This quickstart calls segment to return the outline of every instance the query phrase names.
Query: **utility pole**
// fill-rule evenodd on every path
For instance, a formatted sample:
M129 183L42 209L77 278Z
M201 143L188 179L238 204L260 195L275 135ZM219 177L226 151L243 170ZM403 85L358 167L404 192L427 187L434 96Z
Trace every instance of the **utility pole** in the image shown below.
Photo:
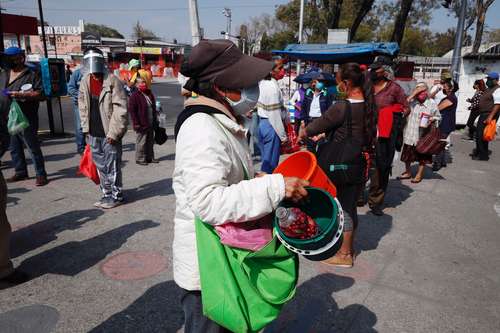
M4 37L3 28L2 15L2 11L5 10L1 7L1 3L0 5L0 52L4 53Z
M197 45L200 41L200 33L199 18L198 11L197 0L188 0L191 29L192 37L192 46L193 46Z
M41 25L42 38L44 50L44 55L48 60L48 52L45 31L45 24L43 14L43 10L41 0L38 0L39 13ZM51 98L47 96L47 107L49 126L50 131L51 135L55 135L54 124L54 119L53 114L52 103Z
M453 79L457 82L459 81L460 71L460 67L462 52L461 53L463 43L464 29L466 13L467 4L467 0L461 0L460 13L457 25L454 48L452 58L451 72Z
M232 13L230 8L226 7L225 7L222 13L227 19L226 27L226 31L225 38L228 39L229 39L231 33L231 29Z
M304 15L304 0L301 0L300 3L300 12L299 25L298 44L302 44L303 27ZM300 75L301 68L301 64L299 59L297 59L296 76Z

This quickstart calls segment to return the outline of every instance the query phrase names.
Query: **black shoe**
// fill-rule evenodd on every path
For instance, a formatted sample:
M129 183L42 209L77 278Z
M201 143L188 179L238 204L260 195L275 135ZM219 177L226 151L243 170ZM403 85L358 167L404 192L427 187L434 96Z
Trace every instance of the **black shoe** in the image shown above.
M147 163L152 163L157 164L161 162L157 159L150 159L152 160L148 160Z
M371 209L371 213L376 216L383 216L384 214L383 210L379 207L372 207Z
M13 270L15 271L11 274L1 279L0 280L0 289L11 287L22 284L29 281L31 278L27 273L17 270Z
M441 169L442 165L434 163L432 167L432 170L435 172L439 171Z
M147 166L149 164L147 162L143 161L136 161L136 164L143 166Z
M489 157L485 158L482 158L476 155L474 156L472 156L472 160L483 161L488 161L489 159Z

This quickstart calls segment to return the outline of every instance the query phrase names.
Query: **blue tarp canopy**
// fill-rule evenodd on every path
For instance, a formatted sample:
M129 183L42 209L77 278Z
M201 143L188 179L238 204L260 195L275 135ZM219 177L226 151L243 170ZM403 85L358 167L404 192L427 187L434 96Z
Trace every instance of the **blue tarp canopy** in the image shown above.
M397 43L362 43L340 44L290 44L283 50L276 50L272 51L274 54L286 56L297 59L319 62L336 63L343 63L353 61L364 63L370 63L376 55L387 55L392 57L396 56L399 51L399 47Z

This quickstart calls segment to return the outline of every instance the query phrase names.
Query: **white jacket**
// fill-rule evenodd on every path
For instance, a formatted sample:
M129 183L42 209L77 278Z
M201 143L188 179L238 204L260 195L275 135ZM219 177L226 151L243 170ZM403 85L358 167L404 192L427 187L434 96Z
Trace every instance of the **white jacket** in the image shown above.
M174 280L182 288L189 290L200 290L200 284L194 222L196 215L205 222L214 225L230 222L239 222L255 220L272 212L285 197L285 183L282 175L269 175L249 180L244 180L244 167L252 179L255 174L247 143L246 130L238 124L223 105L201 96L195 99L191 98L185 104L205 104L209 103L228 115L220 114L210 115L202 113L194 114L184 122L177 136L175 167L173 178L173 187L176 197L176 205L173 250L173 262Z

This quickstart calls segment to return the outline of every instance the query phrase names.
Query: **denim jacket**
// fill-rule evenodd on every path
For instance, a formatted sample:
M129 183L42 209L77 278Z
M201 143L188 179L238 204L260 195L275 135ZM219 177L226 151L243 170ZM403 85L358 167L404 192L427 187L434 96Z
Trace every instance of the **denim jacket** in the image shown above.
M78 98L80 83L82 76L80 69L78 67L72 74L68 83L68 93L71 97L75 106L78 106Z

